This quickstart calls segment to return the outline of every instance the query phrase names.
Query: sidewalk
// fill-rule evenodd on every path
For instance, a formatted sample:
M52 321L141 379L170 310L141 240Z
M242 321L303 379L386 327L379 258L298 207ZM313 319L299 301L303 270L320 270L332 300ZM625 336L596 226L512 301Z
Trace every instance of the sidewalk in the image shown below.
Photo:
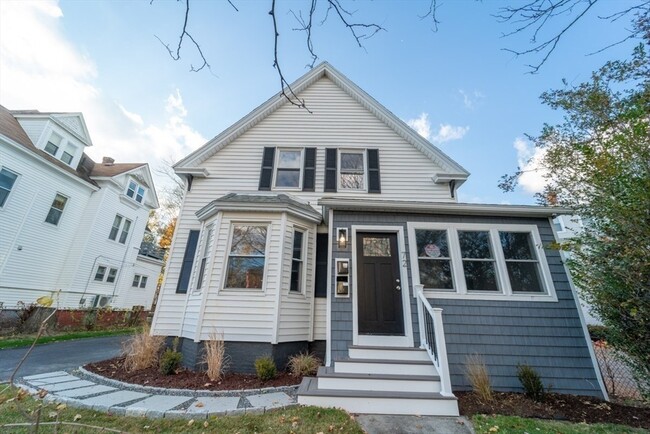
M201 419L216 415L232 415L250 413L261 414L268 410L296 405L296 386L288 387L219 392L156 388L123 383L105 378L80 368L70 372L59 371L23 377L19 384L33 392L45 389L48 393L45 399L68 404L72 407L85 408L121 415L136 416L144 416L152 418L182 418Z

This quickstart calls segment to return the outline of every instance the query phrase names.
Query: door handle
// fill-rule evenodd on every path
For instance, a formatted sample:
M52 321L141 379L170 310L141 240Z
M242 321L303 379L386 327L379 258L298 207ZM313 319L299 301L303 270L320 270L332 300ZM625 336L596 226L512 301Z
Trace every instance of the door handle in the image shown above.
M396 290L401 291L401 287L402 286L398 285L396 286Z

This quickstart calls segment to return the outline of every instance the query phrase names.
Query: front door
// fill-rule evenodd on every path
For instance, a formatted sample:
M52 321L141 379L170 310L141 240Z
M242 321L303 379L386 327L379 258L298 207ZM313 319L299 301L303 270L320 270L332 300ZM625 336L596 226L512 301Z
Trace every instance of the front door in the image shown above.
M357 248L358 322L358 334L373 335L404 335L404 325L397 239L396 233L375 233L363 232L356 235Z

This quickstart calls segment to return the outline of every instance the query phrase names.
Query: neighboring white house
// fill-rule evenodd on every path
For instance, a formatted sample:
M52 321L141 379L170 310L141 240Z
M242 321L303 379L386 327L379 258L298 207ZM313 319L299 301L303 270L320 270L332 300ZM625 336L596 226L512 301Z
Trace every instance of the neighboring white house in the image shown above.
M485 358L495 390L523 390L517 378L517 365L531 364L555 392L606 396L570 283L558 252L544 247L554 240L551 217L564 209L530 206L457 203L457 189L470 175L464 168L408 126L332 66L322 62L290 86L310 111L291 105L281 93L276 95L173 166L176 173L185 179L185 193L152 326L152 334L179 337L184 365L199 368L204 344L215 331L223 333L231 370L252 372L255 358L269 354L282 368L290 355L307 350L320 354L325 363L315 378L305 378L298 392L298 403L339 407L361 413L458 415L454 391L471 388L463 372L467 355L478 353Z
M144 163L117 164L110 158L104 158L102 163L95 163L83 151L92 144L82 113L44 113L37 111L10 111L0 105L0 302L5 309L11 309L22 303L28 305L40 297L61 289L58 304L63 308L102 306L125 308L136 306L151 307L162 263L162 255L147 246L141 246L149 212L159 206L149 166Z
M559 215L553 221L557 237L560 242L574 237L582 231L584 227L583 221L579 216ZM603 323L595 316L590 311L590 306L580 297L580 303L586 323L590 325L600 325ZM570 258L571 253L563 251L561 252L563 260ZM578 295L580 296L580 292L578 289Z

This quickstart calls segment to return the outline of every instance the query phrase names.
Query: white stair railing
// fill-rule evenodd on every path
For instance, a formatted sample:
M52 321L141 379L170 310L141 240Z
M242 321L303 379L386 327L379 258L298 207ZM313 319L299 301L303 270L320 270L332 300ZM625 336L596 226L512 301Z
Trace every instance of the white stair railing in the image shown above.
M433 308L424 295L423 289L423 285L416 285L417 305L421 347L426 350L437 369L440 376L441 388L441 395L446 396L453 396L451 386L446 346L442 316L443 309L439 308Z

